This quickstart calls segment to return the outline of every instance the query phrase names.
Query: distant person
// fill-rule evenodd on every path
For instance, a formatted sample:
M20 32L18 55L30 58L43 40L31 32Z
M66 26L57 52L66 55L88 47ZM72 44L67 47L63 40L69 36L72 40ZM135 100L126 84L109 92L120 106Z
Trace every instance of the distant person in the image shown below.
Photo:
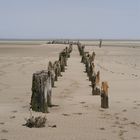
M99 48L101 48L102 44L102 39L100 39L99 42Z

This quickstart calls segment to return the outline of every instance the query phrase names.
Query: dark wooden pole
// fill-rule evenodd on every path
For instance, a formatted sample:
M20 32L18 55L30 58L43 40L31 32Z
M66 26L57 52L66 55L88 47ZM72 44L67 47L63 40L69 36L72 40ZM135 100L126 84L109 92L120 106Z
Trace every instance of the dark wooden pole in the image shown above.
M37 72L33 74L32 83L32 91L31 102L31 106L32 110L40 112L44 112L44 113L48 112L48 104L50 107L51 99L51 77L50 73L47 72L49 71L39 71L41 72Z
M101 92L101 108L109 108L108 100L108 96L106 96L106 95L102 90Z
M108 93L108 89L109 87L107 82L105 81L106 82L102 82L101 93L101 108L109 108L109 104Z

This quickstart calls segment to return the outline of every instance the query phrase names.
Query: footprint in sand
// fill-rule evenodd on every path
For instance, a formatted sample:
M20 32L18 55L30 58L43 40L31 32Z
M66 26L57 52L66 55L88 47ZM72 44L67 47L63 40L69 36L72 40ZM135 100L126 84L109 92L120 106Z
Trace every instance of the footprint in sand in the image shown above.
M113 122L117 125L120 125L120 122L118 121Z
M113 73L115 72L111 71L109 72Z
M0 125L4 125L5 123L4 122L0 122Z
M21 98L15 97L14 96L14 100L17 100Z
M105 116L110 116L111 118L111 114L107 113L104 113Z
M112 125L111 127L118 127L116 125Z
M137 123L133 121L134 122L130 122L131 125L138 127L140 127L140 124Z
M123 129L124 127L120 125L120 126L117 127Z
M120 130L119 132L119 136L121 140L125 140L124 139L123 137L124 133L129 132L125 130Z
M116 101L116 103L122 103L120 101Z
M137 103L136 99L134 102L133 100L133 103Z
M138 107L133 107L133 109L138 109Z
M112 132L113 133L117 133L114 129Z
M11 111L14 113L15 113L19 112L16 110Z
M99 111L104 112L106 110L100 109L99 110Z
M17 117L13 116L10 116L10 119L15 119Z
M119 113L114 113L114 116L121 114Z
M127 121L129 119L125 117L121 119L123 120L121 121Z
M98 129L102 130L106 130L105 129L104 127L102 127Z
M134 139L138 139L138 137L131 137Z
M106 119L106 117L104 116L102 116L98 118L102 119Z
M8 130L4 129L2 129L1 132L4 133L8 133Z
M22 106L22 108L28 108L30 106L25 105L27 106Z
M119 120L119 117L118 116L114 117L118 120Z
M134 100L133 103L140 103L140 100Z
M70 114L61 114L64 116L70 116Z
M137 77L139 76L135 74L134 74L131 75Z
M122 112L127 112L127 109L123 109Z
M83 101L79 103L83 104L87 103Z
M82 115L84 113L74 113L72 114L78 115Z

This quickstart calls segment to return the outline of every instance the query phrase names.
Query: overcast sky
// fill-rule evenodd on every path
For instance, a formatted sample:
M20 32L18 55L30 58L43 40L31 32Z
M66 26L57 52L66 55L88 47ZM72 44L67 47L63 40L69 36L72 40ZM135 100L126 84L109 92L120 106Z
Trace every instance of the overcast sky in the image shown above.
M0 38L88 38L123 39L140 39L140 0L0 0Z

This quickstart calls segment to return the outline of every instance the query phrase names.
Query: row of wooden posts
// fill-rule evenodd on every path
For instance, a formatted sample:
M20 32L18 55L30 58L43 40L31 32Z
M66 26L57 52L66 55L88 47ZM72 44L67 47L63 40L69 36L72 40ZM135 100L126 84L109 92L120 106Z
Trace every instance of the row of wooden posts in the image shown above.
M62 76L62 73L60 72L65 72L65 68L67 65L67 61L70 56L70 54L72 51L72 44L69 44L69 47L66 47L63 51L59 53L59 59L53 63L50 60L48 64L48 69L46 70L44 70L33 73L32 82L32 88L31 105L31 109L35 111L46 113L48 112L48 107L52 107L52 89L55 85L55 81L57 81L59 76Z
M103 81L100 88L100 72L99 70L96 74L95 69L95 62L94 64L95 55L96 55L94 51L93 51L91 55L90 53L85 51L85 46L80 43L79 43L77 44L78 48L81 58L81 63L85 64L85 72L86 72L89 79L90 82L91 80L92 91L92 95L100 95L101 97L101 107L104 108L109 108L108 97L108 85L107 81Z

